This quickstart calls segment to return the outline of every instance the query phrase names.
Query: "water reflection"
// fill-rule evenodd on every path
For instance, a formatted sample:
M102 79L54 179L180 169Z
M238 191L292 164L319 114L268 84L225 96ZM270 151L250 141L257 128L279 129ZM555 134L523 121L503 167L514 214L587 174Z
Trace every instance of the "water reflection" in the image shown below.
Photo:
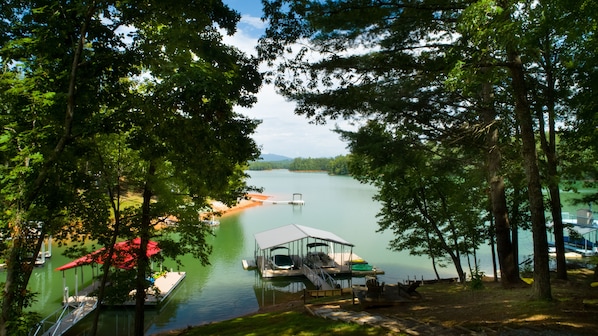
M387 246L393 237L392 232L377 232L378 227L376 217L381 205L372 199L376 189L369 185L364 185L349 177L329 176L324 173L295 173L283 171L249 172L251 176L249 184L264 188L264 193L278 200L290 200L293 193L302 193L305 206L277 205L262 205L220 218L220 226L214 229L215 236L208 238L214 249L210 259L211 265L203 266L191 256L182 257L183 265L179 270L187 272L187 277L174 292L169 301L158 310L146 311L147 335L231 318L255 312L263 305L276 304L286 295L295 295L305 288L310 289L311 284L304 279L298 281L264 282L256 271L247 271L242 268L241 259L253 258L255 245L254 234L289 224L303 225L332 232L355 245L354 252L372 265L384 270L386 274L380 276L380 281L390 283L423 277L427 279L435 277L429 258L390 251ZM30 288L41 293L38 297L42 310L48 314L59 308L62 297L62 274L54 269L71 260L61 256L61 249L54 246L52 258L43 269L36 270ZM128 335L132 325L133 309L107 309L102 313L100 334L116 336ZM484 265L491 266L489 248L483 246L484 250L477 255ZM84 335L90 321L85 321L68 335ZM452 268L440 268L440 277L452 277L455 273ZM66 274L67 286L73 289L74 283L73 273ZM90 282L91 270L87 269L79 277L79 285L83 275L86 282ZM522 241L522 256L526 245L532 248L530 234L528 242ZM349 280L357 284L365 284L363 277ZM175 262L166 262L165 267L177 270ZM489 272L492 268L486 267L484 271Z

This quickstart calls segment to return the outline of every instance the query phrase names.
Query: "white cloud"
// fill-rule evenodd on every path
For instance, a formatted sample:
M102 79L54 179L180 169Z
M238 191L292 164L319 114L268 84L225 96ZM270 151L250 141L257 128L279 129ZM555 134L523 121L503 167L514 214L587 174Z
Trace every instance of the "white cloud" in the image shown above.
M270 153L292 157L332 157L347 154L346 144L341 141L338 134L334 133L331 129L335 128L335 124L317 125L310 124L306 117L294 115L295 104L287 101L281 96L276 93L274 87L269 84L264 84L258 95L258 102L251 109L237 108L237 111L253 119L257 119L262 121L253 137L264 153ZM265 25L259 18L244 15L234 36L224 36L224 42L235 46L246 53L255 55L255 48L258 38L263 32ZM341 128L346 128L348 124L341 123Z
M264 31L267 25L267 23L263 21L262 20L261 18L249 15L243 15L240 21L240 25L244 24L249 26L255 29L260 31L260 33Z
M333 157L339 155L347 154L346 144L339 139L339 135L333 132L336 124L316 125L310 124L305 117L293 114L294 104L285 100L282 96L276 94L274 88L270 85L265 85L260 91L257 104L250 109L239 108L237 111L253 119L258 119L262 121L253 139L262 147L263 152L295 157Z

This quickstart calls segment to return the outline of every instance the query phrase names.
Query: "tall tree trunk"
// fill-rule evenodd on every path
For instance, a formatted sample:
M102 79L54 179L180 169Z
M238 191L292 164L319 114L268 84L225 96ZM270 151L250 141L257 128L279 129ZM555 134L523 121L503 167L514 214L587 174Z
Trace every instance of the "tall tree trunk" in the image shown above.
M429 231L426 230L426 238L428 249L428 253L431 259L434 272L437 280L441 280L437 269L435 252L433 252L431 239Z
M556 279L567 280L567 269L565 255L564 232L560 195L558 167L559 163L556 150L556 135L555 114L556 94L552 60L552 50L549 36L546 36L542 51L546 80L546 86L544 93L548 118L548 136L546 136L543 113L538 108L538 116L541 145L542 150L546 157L546 171L548 188L550 196L550 207L554 225L553 224L554 239L556 251L556 262L557 266Z
M515 113L521 133L522 141L522 153L528 186L528 194L530 205L534 251L534 271L533 296L537 299L551 299L548 247L543 198L538 165L536 147L531 110L527 98L527 92L522 61L518 53L511 47L507 47L507 53L512 84L513 93L515 100Z
M19 270L24 266L21 260L21 252L23 243L23 239L21 231L22 227L20 221L22 220L18 217L14 219L18 223L12 223L11 228L12 245L7 256L6 263L7 272L2 299L2 310L0 328L0 335L6 336L9 330L8 325L7 324L12 321L16 314L21 312L13 310L13 304L16 298L17 289L20 288L18 277L20 273Z
M507 208L504 181L502 176L496 176L492 179L491 188L491 195L494 218L495 218L495 227L497 252L501 274L501 283L503 287L508 288L521 284L518 270L516 256L511 238L511 229L509 225L508 212Z
M554 242L556 250L556 262L557 266L556 275L556 279L567 280L567 268L565 256L564 231L564 227L562 219L562 213L560 195L560 189L558 185L549 182L548 188L550 196L550 201L551 214L553 218L553 226Z
M492 105L492 88L490 83L484 83L482 89L482 118L487 130L486 137L487 159L487 176L490 189L490 198L495 230L497 252L501 274L501 284L505 287L511 287L520 284L521 280L519 276L518 268L513 266L517 264L516 256L514 252L510 234L510 228L505 190L504 179L500 174L501 156L500 146L498 141L499 137L495 110Z
M121 200L123 188L122 187L123 175L121 169L117 169L115 175L111 178L109 173L106 179L106 191L109 196L110 204L114 214L114 226L109 246L107 246L108 254L102 268L103 272L98 291L97 300L98 298L98 305L94 313L92 325L89 336L96 336L102 309L102 303L111 268L116 243L119 236L122 222L121 213ZM107 172L111 172L106 163L102 152L97 150L97 159L101 162L102 170ZM122 153L121 148L122 144L118 142L118 153L117 160L119 167L122 163ZM111 185L111 181L116 184Z
M445 234L441 231L436 221L430 214L427 210L427 206L425 203L425 192L422 188L420 190L422 194L421 200L417 199L415 203L421 214L425 217L427 222L431 229L434 233L443 251L447 253L450 257L454 265L460 281L462 283L464 283L466 279L466 274L464 273L460 258L458 254L457 246L454 251L447 242L445 238Z
M149 261L147 255L147 247L149 240L151 222L150 205L151 199L153 195L152 186L152 182L154 178L156 168L154 163L151 160L150 163L143 192L143 198L140 231L140 244L138 252L137 264L135 313L134 336L144 336L144 315L146 292L147 283L146 279L147 275L146 273L149 265Z
M120 214L120 186L118 186L116 200L114 199L112 190L108 187L115 220L114 229L108 249L108 254L102 267L103 272L98 291L97 300L98 298L98 304L94 316L90 336L94 336L96 335L102 308L102 303L104 296L105 289L112 264L113 257L115 248L114 247L117 241L121 225Z
M456 245L454 251L449 245L444 238L445 236L436 223L433 218L432 218L425 211L423 212L427 219L429 224L434 232L443 249L450 257L454 265L460 281L463 284L466 280L466 275L463 270L460 257L458 253L458 249Z

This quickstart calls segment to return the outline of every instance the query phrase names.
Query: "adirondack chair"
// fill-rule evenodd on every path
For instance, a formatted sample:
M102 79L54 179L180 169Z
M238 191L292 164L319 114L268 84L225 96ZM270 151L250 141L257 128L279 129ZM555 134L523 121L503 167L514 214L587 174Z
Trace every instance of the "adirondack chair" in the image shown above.
M374 278L366 280L367 292L367 297L374 298L380 298L381 295L384 290L385 283L380 284L378 280Z

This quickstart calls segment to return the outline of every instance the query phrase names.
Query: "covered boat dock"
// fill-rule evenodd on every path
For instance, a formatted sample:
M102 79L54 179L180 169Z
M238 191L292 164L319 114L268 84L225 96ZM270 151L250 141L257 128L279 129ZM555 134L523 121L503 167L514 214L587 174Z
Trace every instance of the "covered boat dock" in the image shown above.
M95 280L87 288L79 289L77 270L80 266L103 264L110 259L111 266L122 269L131 269L137 266L137 255L141 242L140 238L132 239L114 244L114 252L110 258L106 249L102 248L59 267L55 269L63 272L63 307L41 321L36 329L32 331L32 335L62 335L86 316L95 310L100 303L95 295L98 285ZM185 277L185 272L171 272L163 271L158 278L153 279L153 285L147 289L145 306L155 306L167 298ZM64 272L74 268L75 282L74 294L69 293ZM146 254L148 258L157 254L161 251L157 242L148 241ZM121 305L135 305L134 300L128 300ZM129 295L134 296L134 289Z
M356 273L352 268L354 260L363 260L352 252L354 245L333 233L326 231L296 224L291 224L255 234L254 267L258 269L263 278L295 276L306 276L318 289L331 289L336 287L334 276L341 275L358 275L383 274L383 271L375 269ZM249 265L249 261L244 261L243 265Z

